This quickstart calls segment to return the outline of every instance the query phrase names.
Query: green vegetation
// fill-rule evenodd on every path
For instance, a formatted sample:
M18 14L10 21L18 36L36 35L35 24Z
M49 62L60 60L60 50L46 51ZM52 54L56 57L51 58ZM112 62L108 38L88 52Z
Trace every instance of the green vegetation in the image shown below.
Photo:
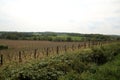
M40 40L44 41L42 40L46 41L44 40L49 41L70 41L68 42L75 41L105 41L110 40L108 41L112 40L110 41L116 40L120 40L120 36L110 35L95 34L87 34L73 33L62 33L48 32L0 32L0 39L4 39L17 40Z
M112 44L111 44L99 47L96 47L89 49L82 50L81 52L69 53L59 55L53 56L55 57L50 57L40 60L33 60L24 64L20 63L22 64L13 63L11 66L10 64L6 65L0 67L0 79L3 80L119 80L120 78L120 43L114 43Z
M8 49L8 46L4 45L0 45L0 50L7 49Z

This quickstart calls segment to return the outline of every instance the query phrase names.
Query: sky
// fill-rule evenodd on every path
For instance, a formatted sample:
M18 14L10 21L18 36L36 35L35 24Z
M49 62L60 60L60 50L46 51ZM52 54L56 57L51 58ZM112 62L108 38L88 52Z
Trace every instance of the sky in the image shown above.
M105 34L115 34L120 35L120 0L0 0L0 31L11 31L30 32L42 32L46 31L59 32L69 32L80 33Z

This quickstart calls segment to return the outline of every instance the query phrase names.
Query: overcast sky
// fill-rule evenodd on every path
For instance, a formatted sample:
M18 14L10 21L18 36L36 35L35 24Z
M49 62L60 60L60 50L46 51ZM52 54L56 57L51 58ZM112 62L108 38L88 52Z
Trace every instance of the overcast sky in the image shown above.
M86 33L91 33L110 34L116 34L120 35L120 0L0 0L0 31L25 31L29 32L31 31L36 32L45 31L64 32Z

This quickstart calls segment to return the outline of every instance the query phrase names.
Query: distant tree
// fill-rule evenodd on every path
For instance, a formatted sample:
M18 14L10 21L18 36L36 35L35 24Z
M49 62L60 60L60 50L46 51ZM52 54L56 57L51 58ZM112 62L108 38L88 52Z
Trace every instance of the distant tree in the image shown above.
M72 38L71 37L67 37L66 41L70 42L71 40L72 42Z

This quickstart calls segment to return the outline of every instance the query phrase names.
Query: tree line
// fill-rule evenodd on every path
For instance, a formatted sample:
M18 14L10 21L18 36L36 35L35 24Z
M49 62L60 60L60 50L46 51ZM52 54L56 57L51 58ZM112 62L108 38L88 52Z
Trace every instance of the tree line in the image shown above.
M120 36L113 35L109 35L95 34L87 34L73 33L59 33L55 32L57 33L53 32L0 32L0 39L4 39L15 40L37 40L52 41L71 41L69 42L74 41L105 41L112 40L110 41L115 40L120 40Z

